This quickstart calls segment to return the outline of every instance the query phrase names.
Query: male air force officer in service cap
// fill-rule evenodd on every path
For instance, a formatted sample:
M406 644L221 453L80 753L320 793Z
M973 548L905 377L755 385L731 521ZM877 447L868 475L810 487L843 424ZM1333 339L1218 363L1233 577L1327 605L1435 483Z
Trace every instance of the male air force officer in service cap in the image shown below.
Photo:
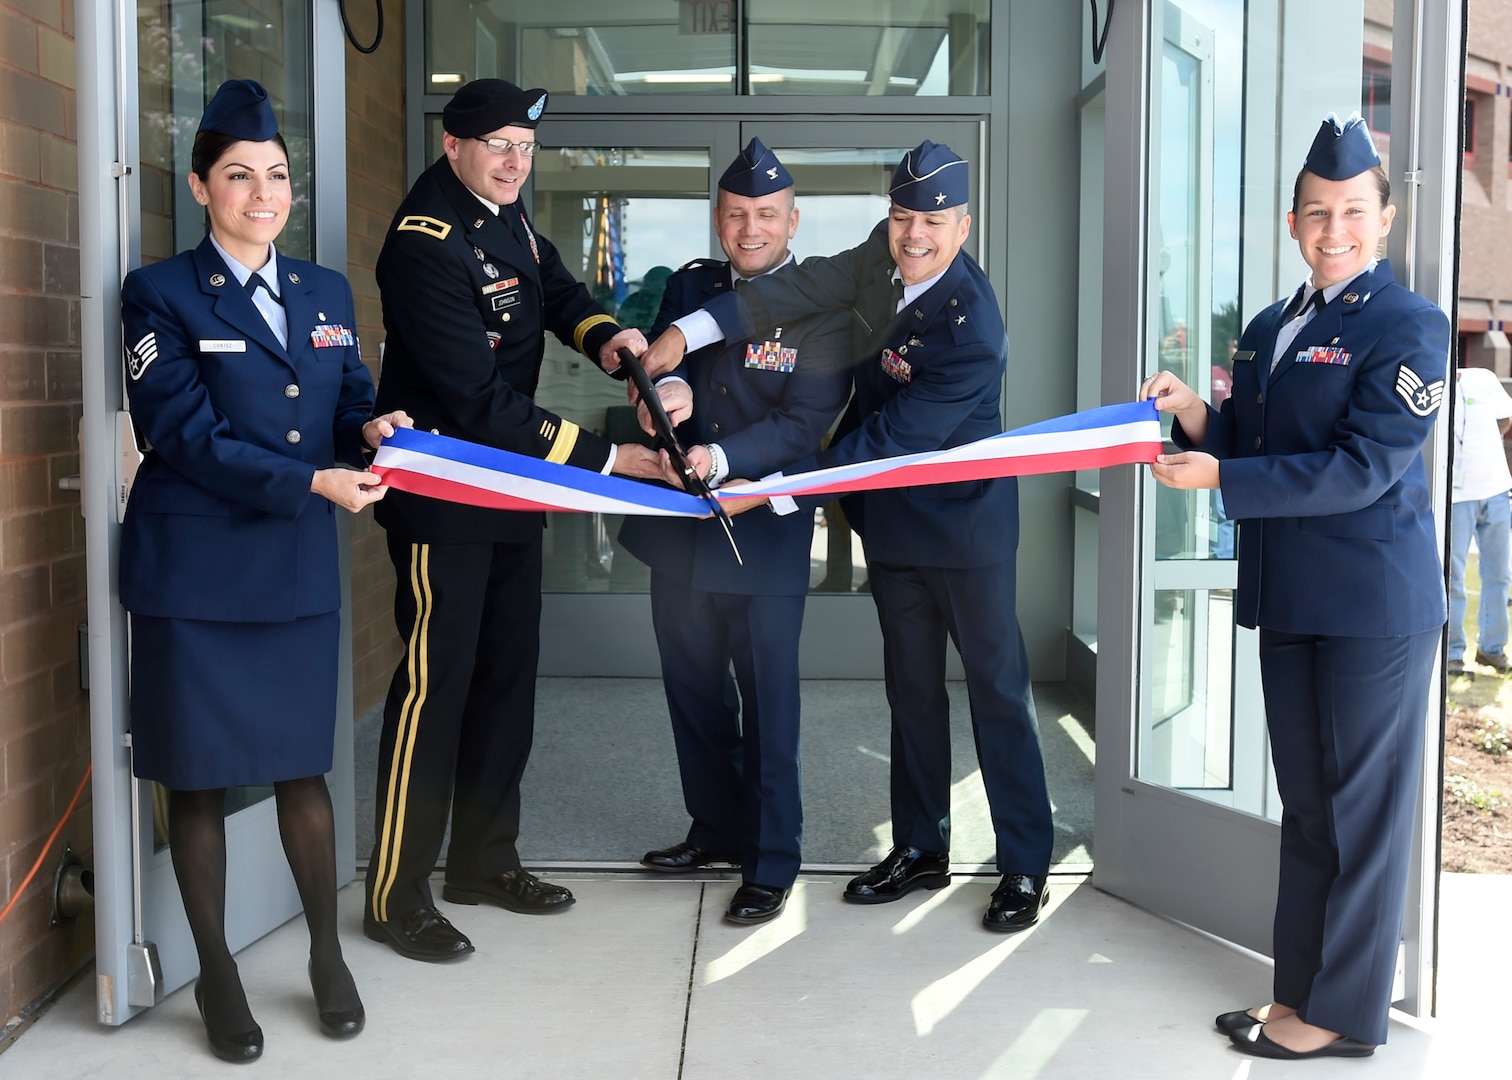
M945 685L945 638L950 634L964 662L981 770L996 834L998 867L1004 876L982 920L991 931L1012 932L1033 926L1046 899L1053 831L1026 656L1015 614L1017 490L1013 477L867 492L845 499L846 512L865 541L871 585L884 640L886 689L892 709L892 808L894 849L879 865L849 882L844 897L855 903L888 903L917 888L939 888L949 882L950 798L949 708ZM1006 362L1006 337L998 303L986 275L962 248L969 233L967 164L946 147L927 141L906 155L894 174L889 215L858 248L777 271L675 323L646 354L647 368L659 372L674 364L684 344L695 349L717 339L744 340L756 329L826 310L854 311L855 394L829 448L786 469L787 473L957 446L1001 432L1000 397Z
M435 909L428 880L437 858L450 807L452 828L443 896L459 904L491 903L531 915L563 911L573 896L522 869L517 851L521 778L531 745L539 630L543 514L474 508L395 491L379 515L398 576L394 616L405 645L386 702L377 779L375 842L367 879L364 933L412 959L440 962L473 952L472 944ZM643 445L615 445L534 403L547 330L609 371L617 367L616 348L645 349L640 330L620 328L568 271L551 242L534 231L519 199L538 145L534 130L546 106L547 93L487 78L464 85L444 109L444 155L418 179L395 215L376 267L388 340L378 397L384 410L404 408L424 430L607 473L657 475L656 457Z
M623 546L652 567L651 606L687 809L692 820L685 842L646 854L642 864L659 871L684 873L715 862L738 862L744 880L725 916L735 923L758 923L779 914L800 867L802 819L799 749L799 641L809 578L813 513L780 516L762 508L743 516L736 532L745 565L739 564L718 521L628 517L619 535ZM688 355L676 373L691 386L694 411L678 430L693 466L714 486L729 478L764 476L816 451L849 395L848 320L843 312L826 311L801 318L755 338L716 343ZM754 138L720 178L714 220L727 261L695 260L670 277L652 334L707 302L792 261L787 245L799 225L792 177L774 154ZM739 692L736 702L729 673L732 661Z

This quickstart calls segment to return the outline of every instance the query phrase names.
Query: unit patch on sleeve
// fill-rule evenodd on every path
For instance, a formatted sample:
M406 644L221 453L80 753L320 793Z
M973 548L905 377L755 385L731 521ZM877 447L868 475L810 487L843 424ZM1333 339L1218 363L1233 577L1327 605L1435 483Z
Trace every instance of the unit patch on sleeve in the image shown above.
M1417 373L1404 363L1399 368L1396 381L1396 391L1413 414L1420 417L1427 417L1437 410L1442 402L1445 384L1444 380L1437 380L1431 383L1425 383Z

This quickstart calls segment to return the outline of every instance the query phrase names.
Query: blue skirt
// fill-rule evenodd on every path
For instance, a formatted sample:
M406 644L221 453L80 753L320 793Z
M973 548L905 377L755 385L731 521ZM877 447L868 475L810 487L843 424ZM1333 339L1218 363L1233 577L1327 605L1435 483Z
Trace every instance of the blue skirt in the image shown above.
M285 622L267 623L217 622L131 614L130 705L134 773L175 790L198 790L274 782L325 774L332 766L339 649L339 611Z

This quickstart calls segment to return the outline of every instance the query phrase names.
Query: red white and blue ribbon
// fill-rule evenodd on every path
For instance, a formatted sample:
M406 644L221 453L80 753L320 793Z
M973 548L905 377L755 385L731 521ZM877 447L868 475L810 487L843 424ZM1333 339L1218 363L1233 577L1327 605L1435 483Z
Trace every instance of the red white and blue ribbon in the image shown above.
M869 461L764 480L715 493L723 498L769 495L803 496L1090 469L1153 461L1161 451L1160 421L1152 403L1147 401L1100 407L1039 423L950 449ZM396 489L454 502L497 509L610 513L632 515L705 517L710 513L706 501L673 489L594 472L413 429L400 429L379 448L371 469Z

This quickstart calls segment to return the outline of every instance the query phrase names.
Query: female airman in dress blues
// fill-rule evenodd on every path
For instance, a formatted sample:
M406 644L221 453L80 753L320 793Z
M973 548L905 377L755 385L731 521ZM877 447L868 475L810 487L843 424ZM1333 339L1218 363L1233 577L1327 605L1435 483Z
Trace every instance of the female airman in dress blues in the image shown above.
M1423 447L1444 392L1450 337L1449 321L1438 307L1398 285L1376 251L1394 221L1386 175L1363 120L1323 122L1297 181L1287 222L1312 273L1289 301L1278 301L1249 323L1236 351L1232 395L1215 410L1167 371L1147 379L1139 394L1175 417L1173 436L1184 452L1160 457L1151 470L1161 483L1180 489L1220 489L1229 516L1239 521L1236 620L1259 631L1262 682L1277 784L1283 803L1272 1003L1218 1016L1217 1025L1244 1051L1273 1059L1368 1055L1385 1039L1405 894L1429 685L1447 611Z
M309 972L322 1031L335 1038L360 1033L366 1017L337 935L333 815L323 774L331 768L337 688L340 592L335 507L356 512L387 490L363 465L363 452L409 421L402 413L372 419L373 383L359 355L351 290L342 274L278 254L272 243L285 225L291 200L288 154L263 87L246 79L223 84L206 108L192 151L191 193L207 212L210 233L196 249L130 273L121 288L131 415L149 445L127 505L120 557L120 590L132 633L130 716L135 774L167 787L172 860L201 965L194 993L215 1056L237 1063L259 1058L263 1044L225 938L225 788L272 783L281 836L312 934Z

